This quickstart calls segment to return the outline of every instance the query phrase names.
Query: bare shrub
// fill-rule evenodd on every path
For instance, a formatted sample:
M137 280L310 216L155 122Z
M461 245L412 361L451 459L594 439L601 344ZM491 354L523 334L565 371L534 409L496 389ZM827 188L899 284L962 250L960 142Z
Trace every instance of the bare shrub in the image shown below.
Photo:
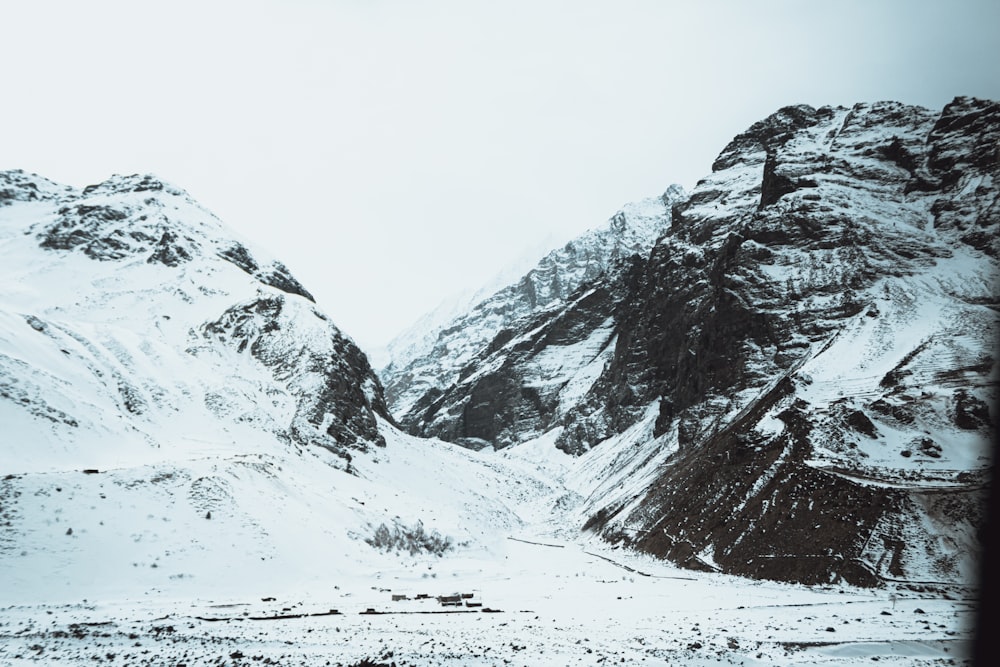
M391 527L383 523L378 526L371 537L365 539L366 543L374 548L387 552L407 552L411 555L426 553L440 556L453 547L453 541L450 537L441 535L435 530L428 533L420 520L415 526L409 527L399 522L395 522Z

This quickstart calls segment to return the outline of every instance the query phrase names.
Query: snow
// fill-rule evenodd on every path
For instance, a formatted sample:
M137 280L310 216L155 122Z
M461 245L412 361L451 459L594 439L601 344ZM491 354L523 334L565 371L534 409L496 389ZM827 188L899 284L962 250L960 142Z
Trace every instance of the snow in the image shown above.
M614 348L614 321L610 317L603 325L595 327L587 337L577 343L566 345L549 345L536 355L525 374L524 385L545 389L558 384L559 398L558 414L563 414L577 405L600 375Z
M866 465L889 469L920 470L931 463L919 456L903 457L900 452L912 449L912 440L921 430L942 444L941 457L933 462L934 467L967 470L980 468L987 463L989 443L979 433L956 428L947 417L950 389L939 373L982 363L981 350L990 349L996 330L996 316L987 308L959 306L950 294L988 293L991 278L981 273L980 265L965 253L957 251L952 257L940 259L922 281L885 280L883 287L872 290L883 295L872 304L880 316L873 318L862 312L840 331L828 347L805 362L798 375L807 380L799 385L797 394L816 407L843 400L859 408L872 401L893 395L881 382L887 373L904 363L905 385L921 388L921 411L916 415L917 423L902 427L869 411L879 437L856 439ZM816 442L816 449L824 451L823 443Z
M579 465L544 442L528 443L499 452L471 452L442 442L415 440L383 424L387 449L355 457L358 476L347 475L312 456L258 455L215 456L88 474L78 472L25 474L5 483L21 491L15 521L21 553L0 552L0 577L5 583L4 607L0 608L0 661L16 665L40 657L75 662L113 653L128 664L157 664L186 660L199 663L234 654L268 657L284 664L313 664L318 658L346 663L390 655L399 664L488 665L500 663L597 665L609 661L658 665L841 664L840 660L876 656L894 665L964 655L971 630L972 603L957 589L955 600L911 591L869 590L753 582L723 575L695 573L580 537L554 535L541 508L567 491L549 475ZM443 557L378 552L361 540L379 522L397 519L408 525L416 521L450 536L460 545ZM497 614L466 607L447 615L433 597L468 592ZM261 617L326 613L335 608L339 614L265 621ZM431 599L392 601L392 594L422 595Z

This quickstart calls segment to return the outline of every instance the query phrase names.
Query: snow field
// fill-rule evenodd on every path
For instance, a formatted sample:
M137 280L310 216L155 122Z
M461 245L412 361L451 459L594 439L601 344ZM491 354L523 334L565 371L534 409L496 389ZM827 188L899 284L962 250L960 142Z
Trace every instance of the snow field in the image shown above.
M322 454L250 454L188 458L90 474L79 471L22 474L0 483L6 507L11 493L19 493L11 520L15 540L0 545L0 578L5 584L0 616L0 664L25 664L33 660L92 661L94 655L111 664L199 664L221 658L227 665L271 660L280 664L353 664L366 657L410 665L592 665L613 663L662 665L849 664L860 656L876 656L893 664L929 664L964 654L972 608L961 588L927 594L902 590L894 603L890 591L804 587L693 573L553 526L581 513L582 498L561 481L597 474L581 459L567 457L542 439L500 452L473 452L446 443L413 439L383 424L387 448L354 457L355 476L325 464ZM381 522L423 526L453 539L455 547L442 555L379 552L364 541ZM495 615L472 608L444 615L434 596L469 592ZM327 613L334 608L341 614L259 621L248 618ZM591 452L611 456L617 443ZM393 602L393 593L411 598Z

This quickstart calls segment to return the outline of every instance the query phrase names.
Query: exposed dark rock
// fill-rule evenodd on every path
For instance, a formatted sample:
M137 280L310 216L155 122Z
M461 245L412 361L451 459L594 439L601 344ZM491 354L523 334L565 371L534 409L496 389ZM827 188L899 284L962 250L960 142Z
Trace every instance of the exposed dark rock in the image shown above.
M108 206L101 205L76 204L59 209L59 219L43 231L40 238L40 246L47 249L58 250L71 250L79 248L91 259L107 261L121 259L130 255L136 248L145 249L155 240L143 230L126 231L120 223L128 218L128 212Z
M915 154L910 151L898 136L894 136L889 144L883 146L878 149L882 155L889 161L905 170L912 175L914 175L919 165L919 161Z
M954 231L959 239L977 249L1000 258L1000 193L984 184L975 188L967 187L969 175L981 172L997 178L1000 172L1000 103L959 96L945 107L929 136L927 164L930 178L940 183L945 196L938 200L932 209L935 229Z
M875 426L863 411L859 410L855 410L846 417L845 422L854 430L870 438L878 438L878 432Z
M148 263L160 263L174 268L184 262L189 261L192 257L191 253L180 243L177 235L167 229L162 235L153 252L147 260Z
M501 331L460 376L459 381L447 391L430 390L417 402L401 423L413 433L433 436L479 448L485 441L498 449L525 439L527 434L544 432L558 419L559 393L571 377L549 377L547 366L538 366L540 357L580 343L590 337L595 329L612 318L616 304L615 290L602 287L583 286L567 307L552 310L524 321L520 336L515 337L510 329ZM583 366L594 357L583 359L568 359L567 363ZM600 354L603 344L584 354ZM475 370L484 366L491 368L484 372Z
M645 257L653 243L668 229L670 205L684 196L680 186L671 186L659 198L627 206L609 220L605 226L586 233L547 255L522 278L475 305L469 312L407 343L405 355L389 364L382 372L389 402L404 424L418 432L429 408L433 406L439 393L466 381L483 360L497 353L539 316L564 307L583 285L600 280L601 274L618 272L616 267ZM452 403L448 411L455 420L461 411Z
M957 389L954 394L954 423L960 428L968 430L975 430L983 428L991 428L993 424L989 411L988 405L965 389Z
M915 417L912 411L912 408L904 404L894 402L890 402L883 398L881 398L871 403L867 406L882 419L902 425L908 425L914 423Z
M760 151L772 151L783 146L794 137L796 132L815 123L819 116L826 114L826 110L819 111L807 105L787 106L765 119L754 124L745 132L734 138L719 155L712 166L712 171L717 172L731 167L743 161L746 155Z
M911 444L912 449L914 449L920 454L932 458L940 458L942 449L940 445L936 443L933 439L926 437L921 437L914 440Z
M42 201L56 201L73 195L74 190L67 186L62 186L40 176L18 170L0 171L0 208L19 201L23 202Z
M281 290L287 293L301 296L312 302L316 302L314 298L291 274L285 265L279 262L273 262L269 270L258 276L263 283Z
M273 262L269 267L261 267L246 247L239 243L234 243L219 252L219 256L235 265L245 272L255 277L263 283L281 290L287 293L302 296L311 301L315 301L311 294L296 280L281 262Z
M83 191L83 196L118 194L150 192L151 193L163 193L176 196L188 197L187 193L183 190L168 184L151 174L134 174L130 175L114 175L102 183L86 186Z
M793 179L777 171L777 161L774 153L768 153L764 166L759 209L763 209L775 203L782 197L799 189L809 187L817 187L817 183L811 180L803 179Z
M219 252L219 256L227 260L245 272L251 275L256 275L260 267L247 248L239 243L234 243Z
M314 343L305 346L299 339L298 323L304 306L289 303L284 295L274 295L239 304L229 309L218 319L203 325L203 335L222 341L240 352L247 351L272 373L276 380L285 383L299 402L288 434L295 443L325 447L350 461L349 449L366 449L370 442L381 446L386 443L378 430L376 414L393 423L385 404L381 385L372 370L364 353L348 338L316 311L311 312L323 322L328 338L325 346Z

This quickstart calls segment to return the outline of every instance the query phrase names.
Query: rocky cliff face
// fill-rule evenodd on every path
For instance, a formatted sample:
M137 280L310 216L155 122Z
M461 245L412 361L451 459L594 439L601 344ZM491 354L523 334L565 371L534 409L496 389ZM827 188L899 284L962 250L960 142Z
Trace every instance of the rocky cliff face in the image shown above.
M845 579L867 583L925 572L947 579L971 568L963 559L975 551L996 408L997 261L999 104L959 98L938 113L891 103L836 109L788 108L757 124L727 147L689 201L675 208L672 234L657 246L605 380L609 387L631 387L639 403L658 401L657 434L676 429L679 452L643 496L627 507L619 525L640 548L684 562L745 574L810 581ZM596 413L620 415L636 408L596 396ZM694 247L700 256L685 269L674 258ZM966 405L976 405L977 422L965 421ZM600 431L602 422L582 421Z
M601 227L587 233L547 255L521 279L490 296L446 325L424 336L424 345L411 347L405 360L395 362L381 371L390 408L404 426L414 434L435 435L473 447L491 445L499 447L524 440L543 431L587 388L600 369L597 361L612 337L598 331L609 319L617 301L615 284L636 260L647 255L655 240L669 229L671 206L684 195L680 186L671 186L662 196L626 206ZM552 328L538 340L529 332ZM595 291L582 287L596 280L601 284ZM543 359L535 355L548 349Z
M698 439L700 419L686 418L686 410L712 396L720 402L735 391L769 382L806 356L807 351L894 289L921 281L904 279L922 275L952 282L945 267L954 264L976 275L968 299L992 298L993 251L976 232L996 230L998 223L993 171L972 167L961 176L936 170L944 143L996 144L996 110L971 100L958 100L940 114L892 103L848 109L785 108L736 138L715 161L713 174L701 182L688 200L674 207L672 231L654 250L626 320L613 363L603 380L636 398L599 406L617 415L652 399L660 401L660 432L680 416L682 444ZM941 137L940 128L953 115L965 112L975 116L994 114L993 124L983 122L984 136ZM598 440L603 435L599 419L589 421ZM899 165L901 154L909 155L912 171ZM950 216L964 207L966 216Z
M78 191L23 172L0 173L0 242L5 290L0 305L0 407L7 437L32 442L21 463L38 458L38 466L71 450L86 468L98 457L127 459L141 448L194 447L196 442L244 442L249 449L268 439L292 447L319 446L349 461L349 452L383 444L376 416L388 417L380 385L363 353L317 309L310 296L281 263L267 258L233 236L222 224L181 190L150 176L118 176Z
M842 108L785 107L737 137L719 154L711 174L672 207L669 227L647 256L581 285L572 299L505 329L451 383L419 400L404 420L412 431L502 446L549 431L560 449L583 457L613 441L622 454L594 456L614 467L625 455L643 469L642 483L598 484L586 528L688 566L815 583L843 579L868 585L889 579L957 580L973 573L991 438L995 433L998 276L1000 104L959 97L940 112L890 102Z

